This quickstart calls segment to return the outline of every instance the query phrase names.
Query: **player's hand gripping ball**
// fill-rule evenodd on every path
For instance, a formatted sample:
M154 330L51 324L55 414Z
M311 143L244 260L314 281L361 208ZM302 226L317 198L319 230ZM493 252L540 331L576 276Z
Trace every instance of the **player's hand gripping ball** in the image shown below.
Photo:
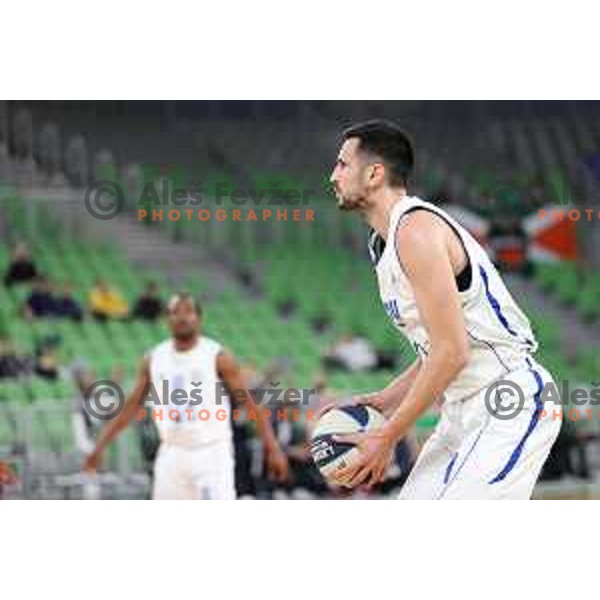
M337 473L359 458L360 452L354 443L336 441L335 436L348 434L368 432L381 427L385 421L383 414L371 406L365 405L354 405L331 409L321 415L313 431L311 439L311 454L314 462L326 480L333 485L340 485L344 483L337 478Z

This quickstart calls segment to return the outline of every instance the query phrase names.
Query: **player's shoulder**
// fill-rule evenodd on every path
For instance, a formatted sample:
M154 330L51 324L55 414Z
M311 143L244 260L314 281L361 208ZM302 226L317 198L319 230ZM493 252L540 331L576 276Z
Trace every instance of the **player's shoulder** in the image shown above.
M441 208L432 202L426 201L416 197L411 197L405 203L398 221L398 226L396 229L396 242L399 243L403 242L412 244L421 241L425 243L433 238L430 236L439 236L448 226L452 227L453 223L451 217Z
M172 351L173 343L171 338L167 338L151 347L147 350L144 356L146 359L150 359L155 356L163 355L167 353Z
M441 217L445 219L449 216L441 207L430 201L424 200L418 197L410 197L399 204L400 212L399 224L404 224L414 222L426 223L436 221Z
M432 242L435 237L440 235L441 231L440 226L443 222L437 214L428 210L414 210L404 214L399 221L395 233L395 237L394 241L397 248L427 245Z
M222 344L216 340L210 337L202 335L200 339L201 339L201 345L208 350L216 354L222 351Z
M393 241L396 249L396 255L404 270L408 269L413 271L425 268L433 262L439 260L441 253L445 252L445 242L450 222L444 212L433 204L419 199L414 199L407 210L403 212L398 222Z
M168 338L153 346L146 352L145 357L149 359L156 357L166 356L174 351L173 338ZM217 354L222 350L222 345L217 341L207 336L202 335L199 339L199 343L196 349L207 352Z

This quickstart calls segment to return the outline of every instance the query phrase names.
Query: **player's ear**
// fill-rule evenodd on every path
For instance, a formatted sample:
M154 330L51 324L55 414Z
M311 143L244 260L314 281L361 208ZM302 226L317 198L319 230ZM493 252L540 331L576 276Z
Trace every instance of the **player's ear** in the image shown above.
M373 163L367 166L367 181L369 185L376 186L380 185L383 183L385 176L385 166L381 163Z
M381 163L373 163L371 166L372 171L371 176L371 185L381 185L385 179L385 166Z
M373 165L368 163L364 166L362 174L363 184L364 185L368 186L372 184L373 170Z

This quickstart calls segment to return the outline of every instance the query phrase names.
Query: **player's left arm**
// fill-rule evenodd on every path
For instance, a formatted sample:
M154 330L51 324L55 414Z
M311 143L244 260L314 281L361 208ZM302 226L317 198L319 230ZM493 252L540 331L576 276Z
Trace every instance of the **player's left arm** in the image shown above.
M219 375L229 390L233 392L232 397L250 410L255 410L258 416L257 427L264 446L267 466L271 474L280 481L287 480L289 473L289 466L285 453L281 450L270 421L262 406L256 403L248 389L246 382L239 364L232 355L226 352L220 352L217 358L217 367Z
M457 376L467 363L469 351L467 333L445 234L443 228L433 220L429 213L417 212L409 217L398 229L395 243L402 267L411 284L420 316L430 342L430 353L422 364L403 401L383 427L377 431L355 438L362 451L361 460L346 468L346 472L339 475L355 486L369 477L371 484L383 479L396 443L400 440Z

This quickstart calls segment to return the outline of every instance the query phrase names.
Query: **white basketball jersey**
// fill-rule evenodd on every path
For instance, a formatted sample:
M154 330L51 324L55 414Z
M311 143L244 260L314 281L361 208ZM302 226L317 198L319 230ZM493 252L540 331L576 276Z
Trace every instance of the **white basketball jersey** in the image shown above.
M418 311L412 288L399 262L395 242L398 225L406 214L415 210L426 210L437 214L450 225L460 238L467 253L471 269L470 285L459 293L470 346L470 357L468 363L444 393L447 402L468 398L503 375L522 365L526 356L535 352L537 344L528 320L513 299L484 250L468 231L441 209L416 197L406 197L396 203L391 212L387 240L385 244L376 232L372 232L369 241L369 250L376 269L381 299L388 315L394 324L411 342L422 360L426 360L430 350L430 343Z
M148 401L146 405L153 409L155 422L162 442L187 447L195 447L231 439L230 408L229 396L217 390L217 384L222 388L216 365L217 356L221 350L220 344L209 338L200 335L195 346L188 351L180 352L175 349L174 340L169 339L159 344L150 351L149 356L150 376L158 397L162 401L160 406ZM181 401L174 403L172 394L177 389L186 391L187 404L181 405ZM196 395L201 397L200 403L190 393L195 390ZM180 419L170 418L178 414L170 411L179 411ZM168 384L168 398L164 393ZM228 417L221 418L224 411ZM158 418L160 410L163 418Z

